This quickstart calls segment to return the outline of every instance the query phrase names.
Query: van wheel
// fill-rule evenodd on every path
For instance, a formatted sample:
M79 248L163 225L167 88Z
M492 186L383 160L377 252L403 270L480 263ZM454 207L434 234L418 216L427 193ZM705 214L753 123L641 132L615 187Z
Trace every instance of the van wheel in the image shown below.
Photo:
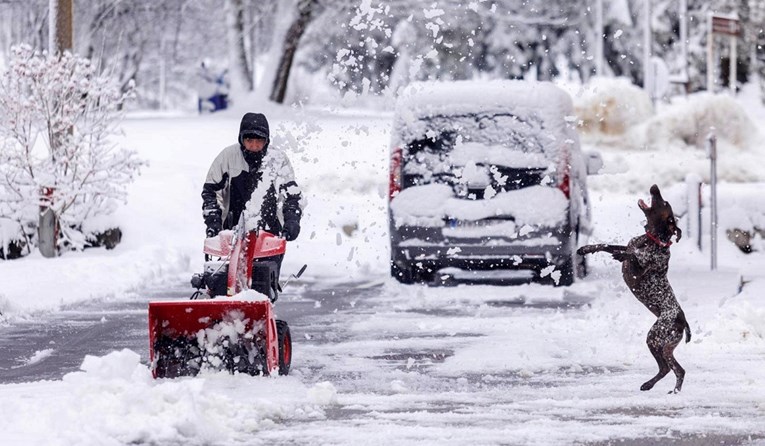
M397 262L391 261L391 276L399 282L403 284L413 284L415 280L414 281L414 276L413 267L407 263L405 267L401 267Z
M558 268L557 269L562 273L558 282L555 286L569 286L573 284L575 280L575 276L576 272L572 260L569 260Z
M586 256L575 254L576 268L576 277L579 279L583 279L589 274Z

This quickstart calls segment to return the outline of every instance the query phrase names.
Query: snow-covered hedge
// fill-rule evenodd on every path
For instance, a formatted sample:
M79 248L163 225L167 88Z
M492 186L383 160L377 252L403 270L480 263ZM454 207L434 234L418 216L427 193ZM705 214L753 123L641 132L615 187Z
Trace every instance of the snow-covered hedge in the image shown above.
M595 77L574 96L574 106L580 130L586 133L598 133L606 135L621 135L631 127L643 122L653 115L653 107L649 97L644 90L633 84L626 78L611 78Z
M54 212L60 227L59 247L83 248L95 234L84 232L89 220L98 219L113 212L118 202L126 199L126 186L131 182L143 163L133 152L117 148L110 138L119 133L118 124L122 116L122 106L131 96L131 91L123 92L110 76L98 72L87 59L68 53L55 57L34 50L27 45L13 46L7 68L0 77L0 218L3 222L3 245L8 247L9 238L25 237L25 228L36 227L39 209L47 207ZM34 245L34 239L27 237L25 244Z

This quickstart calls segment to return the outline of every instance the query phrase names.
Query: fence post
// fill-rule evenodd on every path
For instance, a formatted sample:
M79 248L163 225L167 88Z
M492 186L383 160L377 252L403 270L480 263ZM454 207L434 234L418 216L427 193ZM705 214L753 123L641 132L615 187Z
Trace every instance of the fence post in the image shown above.
M41 191L40 213L38 224L38 248L43 257L50 258L57 256L58 223L54 212L51 208L53 198L54 188L43 187Z
M711 270L717 270L717 230L718 226L717 203L717 139L715 133L715 129L711 127L707 140L707 154L710 159L710 235L711 257Z
M699 251L702 251L702 197L701 193L702 181L701 177L696 174L689 174L686 176L687 214L687 223L686 228L689 239L695 240Z

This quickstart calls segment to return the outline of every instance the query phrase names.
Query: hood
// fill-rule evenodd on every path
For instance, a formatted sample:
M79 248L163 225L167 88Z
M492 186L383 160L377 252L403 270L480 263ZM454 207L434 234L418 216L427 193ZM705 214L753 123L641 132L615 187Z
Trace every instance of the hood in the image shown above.
M238 138L239 145L243 145L243 134L253 133L267 140L267 146L270 141L270 133L269 126L266 116L260 113L246 113L241 120Z

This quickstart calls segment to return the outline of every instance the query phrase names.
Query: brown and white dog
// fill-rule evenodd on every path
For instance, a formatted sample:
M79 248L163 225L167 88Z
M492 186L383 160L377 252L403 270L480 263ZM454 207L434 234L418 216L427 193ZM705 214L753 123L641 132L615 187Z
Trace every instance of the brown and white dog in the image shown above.
M670 204L663 199L657 185L650 187L651 205L647 205L642 199L637 202L646 217L645 233L630 240L627 246L602 244L582 246L577 252L582 255L601 251L611 253L613 258L621 262L623 279L637 299L649 309L658 319L648 332L647 344L659 367L658 374L643 384L641 390L649 390L672 369L676 377L674 393L681 391L685 372L674 357L673 352L682 339L684 331L688 343L691 338L690 327L669 283L667 276L670 254L671 236L675 236L677 242L682 237L682 231L677 227L675 217Z

